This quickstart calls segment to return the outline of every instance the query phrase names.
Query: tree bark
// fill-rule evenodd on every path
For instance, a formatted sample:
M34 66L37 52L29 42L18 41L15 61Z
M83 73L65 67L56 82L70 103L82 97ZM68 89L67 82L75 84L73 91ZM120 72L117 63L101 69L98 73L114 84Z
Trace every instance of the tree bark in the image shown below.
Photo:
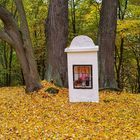
M0 7L0 19L3 21L4 25L4 29L1 33L0 31L0 38L4 40L10 44L15 50L20 63L22 68L25 81L26 86L26 90L27 92L31 92L37 90L41 88L41 85L39 81L39 76L37 72L37 69L35 61L33 57L32 46L29 46L28 43L31 45L28 39L23 37L25 37L25 32L20 31L12 15L6 9L1 6Z
M9 87L11 84L11 76L12 66L13 54L13 49L14 48L10 47L10 53L9 60L9 64L8 68L9 66L9 72L8 77Z
M123 86L122 77L123 72L122 74L123 68L123 61L124 47L124 38L121 38L121 42L119 50L118 61L118 66L116 63L116 75L118 87L119 89L123 90Z
M132 46L131 49L135 57L137 68L137 82L136 86L137 84L136 88L136 92L140 93L140 50L139 46L138 48L135 46L136 47Z
M7 71L4 75L5 75L5 85L8 86L8 61L7 55L7 51L5 45L6 47L6 42L4 42L3 45L4 45L3 54L4 66L6 67L4 67Z
M32 45L30 34L27 21L26 16L26 15L23 5L22 0L15 0L16 5L18 12L20 16L20 27L22 34L22 38L24 43L24 47L26 51L26 56L28 60L29 65L30 73L33 78L35 78L35 81L39 81L40 79L39 80L39 75L37 69L37 65L34 57ZM36 84L38 85L37 82Z
M117 84L115 79L114 62L115 44L116 31L117 19L117 0L103 0L102 3L100 17L99 37L99 44L100 48L99 53L99 80L100 88L104 89L105 88L115 89L117 88Z
M72 23L73 35L75 37L77 32L76 29L76 12L75 8L76 4L75 6L75 0L71 0L71 19Z
M124 57L123 59L124 51L124 37L122 37L120 41L120 45L119 50L116 46L116 51L118 52L115 52L115 54L118 58L118 62L116 61L115 60L116 70L116 75L118 87L119 89L123 90L124 86L123 79L124 75L123 71L123 67ZM124 20L126 11L127 9L128 0L125 0L124 3L124 7L121 3L120 0L118 0L118 16L119 20Z
M67 47L68 31L68 1L66 0L51 0L49 6L48 18L46 22L47 43L47 55L46 70L46 74L45 78L49 81L53 79L55 83L60 86L67 86L67 64L66 55L64 52L65 47Z
M122 8L122 6L120 0L118 0L118 16L120 20L124 20L125 14L127 9L127 5L128 5L128 0L126 0L124 1L124 7ZM122 9L123 9L123 10Z

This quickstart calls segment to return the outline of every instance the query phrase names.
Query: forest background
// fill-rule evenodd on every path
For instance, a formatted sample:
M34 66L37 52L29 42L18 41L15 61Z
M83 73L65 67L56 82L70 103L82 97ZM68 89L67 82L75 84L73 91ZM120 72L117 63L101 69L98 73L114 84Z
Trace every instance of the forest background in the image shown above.
M115 61L115 70L116 80L120 89L131 92L136 93L140 92L140 4L139 0L120 0L118 10L117 29L115 51L114 59ZM48 1L44 0L24 0L24 5L32 42L38 69L42 81L45 77L45 71L47 55L47 51L46 47L47 41L45 33L46 27L46 21L48 14ZM86 35L90 37L94 40L95 44L98 44L98 34L100 15L101 3L93 0L69 0L69 33L68 42L67 46L69 46L70 42L76 35L80 35L82 34ZM4 41L0 40L0 87L7 86L23 85L25 81L24 80L22 71L18 60L15 52L13 48L8 46L10 45ZM12 13L18 22L19 18L15 4L13 0L0 0L0 4L1 4ZM3 25L0 20L0 26L2 29Z

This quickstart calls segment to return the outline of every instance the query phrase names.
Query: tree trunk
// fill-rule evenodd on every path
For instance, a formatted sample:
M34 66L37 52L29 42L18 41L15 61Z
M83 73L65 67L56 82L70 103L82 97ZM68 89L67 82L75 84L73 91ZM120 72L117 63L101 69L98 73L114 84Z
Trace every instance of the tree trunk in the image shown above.
M10 47L10 51L9 62L9 71L8 78L9 82L8 80L9 83L9 87L11 84L11 76L12 66L13 54L13 49L14 48Z
M4 45L3 56L4 60L3 58L4 62L4 66L6 67L4 67L6 71L5 76L5 85L8 86L9 86L8 83L8 62L7 51L9 50L6 50L6 42L4 42L3 45Z
M137 62L137 69L138 73L137 71L138 75L137 80L138 86L137 90L139 94L140 92L140 61L138 57Z
M122 74L123 68L123 61L124 47L124 38L121 38L121 42L119 51L118 60L118 64L116 68L117 68L116 71L116 75L118 87L119 89L123 90L123 86L122 77L123 72Z
M116 60L116 63L115 61L116 69L116 75L118 87L119 89L123 90L124 87L122 86L124 85L123 80L124 75L123 70L123 65L124 57L123 59L124 51L124 38L122 37L120 41L120 45L119 49L117 49L117 46L116 48L115 55L117 56L118 60L118 65ZM127 7L128 1L129 0L125 0L124 3L124 7L121 3L120 0L118 0L118 16L119 20L124 20L125 15ZM116 50L120 50L118 51Z
M114 63L115 44L116 31L117 19L117 0L104 0L102 1L101 12L99 34L99 44L100 48L99 53L99 80L100 88L107 89L105 88L116 89L117 87L117 86L115 78Z
M46 77L45 75L46 80L51 81L49 80L54 80L55 83L60 86L67 86L67 64L66 55L64 52L65 47L67 47L68 31L68 1L66 0L51 0L49 6L48 18L46 23L47 41L47 54L46 73Z
M29 42L29 37L27 29L24 30L26 31L21 30L21 33L14 19L10 13L7 10L0 6L0 18L3 22L4 24L4 31L1 31L0 34L0 38L8 42L15 50L20 63L22 68L25 81L26 87L26 91L29 92L31 92L40 89L41 87L39 80L39 76L37 72L37 69L35 61L33 55L32 47L30 41ZM24 25L22 26L26 28L26 25ZM21 17L25 20L25 17ZM27 36L27 37L24 36L28 35ZM23 16L22 14L21 16ZM22 36L21 34L22 32ZM21 21L22 23L22 20Z
M137 66L137 81L136 84L137 82L136 86L137 84L136 91L136 92L140 93L140 48L137 46L134 47L134 46L131 47L133 54L134 54ZM138 48L137 49L137 47L138 47Z
M73 31L72 29L73 33L74 38L75 37L77 32L76 31L76 15L75 4L75 0L71 0L71 15L72 27Z

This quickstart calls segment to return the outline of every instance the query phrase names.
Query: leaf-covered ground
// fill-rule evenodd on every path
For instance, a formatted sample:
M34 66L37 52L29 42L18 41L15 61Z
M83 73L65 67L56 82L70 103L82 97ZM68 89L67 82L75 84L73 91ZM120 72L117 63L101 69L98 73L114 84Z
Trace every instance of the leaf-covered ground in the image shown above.
M46 95L44 90L48 89L46 88L53 86L49 83L43 81L44 88L37 93L31 95L25 94L23 87L0 88L0 140L140 140L140 95L136 94L124 93L118 94L114 91L113 93L108 91L104 92L100 92L100 103L69 103L68 98L68 89L61 89L57 95Z

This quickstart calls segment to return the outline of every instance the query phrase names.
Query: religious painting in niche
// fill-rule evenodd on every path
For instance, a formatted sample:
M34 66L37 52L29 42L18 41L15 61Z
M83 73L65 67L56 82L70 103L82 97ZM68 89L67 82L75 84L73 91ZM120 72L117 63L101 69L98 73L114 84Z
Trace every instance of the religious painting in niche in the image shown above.
M73 65L73 84L75 89L92 89L92 65Z

